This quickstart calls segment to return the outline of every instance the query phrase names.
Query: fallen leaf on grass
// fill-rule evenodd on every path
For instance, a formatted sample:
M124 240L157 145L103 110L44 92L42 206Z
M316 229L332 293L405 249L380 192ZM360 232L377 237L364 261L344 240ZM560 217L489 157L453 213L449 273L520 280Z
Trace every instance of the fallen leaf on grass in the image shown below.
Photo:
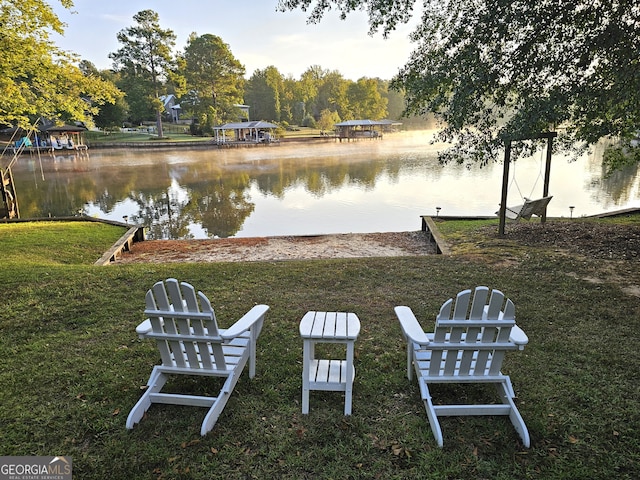
M196 439L189 442L182 442L181 446L183 449L200 443L200 439Z

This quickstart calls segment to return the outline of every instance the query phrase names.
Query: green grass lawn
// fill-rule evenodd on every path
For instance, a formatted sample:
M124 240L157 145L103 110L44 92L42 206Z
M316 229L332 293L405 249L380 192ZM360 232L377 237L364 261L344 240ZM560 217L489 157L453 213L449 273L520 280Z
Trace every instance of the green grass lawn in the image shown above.
M432 479L640 479L640 342L637 335L640 312L640 298L623 292L623 284L640 285L640 269L618 260L591 260L552 250L508 251L510 262L491 261L511 246L501 242L486 259L462 249L452 256L207 264L149 264L97 266L91 265L125 230L92 223L0 224L2 308L0 312L0 426L1 455L70 455L76 479L333 478ZM413 308L425 328L430 328L441 303L461 290L480 284L500 289L515 302L518 323L531 339L525 351L508 354L503 371L511 375L519 408L532 436L532 448L524 449L507 418L465 417L443 419L444 448L439 450L432 435L416 382L406 380L405 350L393 307L404 304ZM205 438L198 435L205 408L154 405L139 425L129 432L124 423L159 357L153 342L137 339L134 327L143 320L144 294L154 283L171 276L191 283L211 298L221 325L226 327L256 303L271 305L258 346L257 376L250 381L245 370L216 426ZM356 373L352 416L344 417L342 394L312 391L309 416L301 415L302 344L298 332L298 321L307 310L356 311L363 325L356 346ZM173 388L215 395L217 385L212 379L183 380ZM474 229L462 224L442 229L459 247L473 243ZM445 399L473 399L486 394L479 389L445 388L438 391Z
M184 132L183 129L173 131L166 131L162 140L156 136L140 132L111 132L107 134L101 132L91 131L85 134L86 140L89 145L116 143L127 143L160 142L164 141L169 142L195 142L199 141L206 142L210 142L213 137L208 137L194 136Z

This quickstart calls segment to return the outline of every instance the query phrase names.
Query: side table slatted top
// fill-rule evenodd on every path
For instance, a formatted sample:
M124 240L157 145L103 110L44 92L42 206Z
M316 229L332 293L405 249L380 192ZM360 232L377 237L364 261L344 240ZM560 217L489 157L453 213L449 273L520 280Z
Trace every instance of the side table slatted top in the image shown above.
M359 334L360 328L360 321L355 313L347 312L320 312L310 311L305 314L301 320L299 330L302 338L315 339L328 341L343 340L355 340Z
M299 328L300 334L303 340L303 368L302 413L306 415L309 411L309 392L313 390L338 391L345 391L345 415L351 415L353 381L355 377L354 356L354 344L360 330L360 321L355 313L347 312L325 312L309 311L302 317ZM346 359L316 359L315 354L315 346L322 343L346 344Z

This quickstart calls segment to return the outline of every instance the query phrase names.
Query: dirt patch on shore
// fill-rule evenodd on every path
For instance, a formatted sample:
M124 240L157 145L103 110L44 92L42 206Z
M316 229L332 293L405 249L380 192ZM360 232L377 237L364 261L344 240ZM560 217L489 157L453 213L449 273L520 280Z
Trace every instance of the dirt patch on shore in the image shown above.
M116 263L210 262L259 261L306 259L409 256L435 254L435 244L429 242L428 234L419 230L415 232L360 233L308 236L294 236L239 238L207 240L151 240L135 243L130 251L122 254Z
M611 223L605 223L574 221L550 221L544 224L521 222L513 225L509 225L507 237L523 245L532 246L550 246L556 249L562 249L572 253L595 259L626 260L640 260L640 228L635 225L622 225Z

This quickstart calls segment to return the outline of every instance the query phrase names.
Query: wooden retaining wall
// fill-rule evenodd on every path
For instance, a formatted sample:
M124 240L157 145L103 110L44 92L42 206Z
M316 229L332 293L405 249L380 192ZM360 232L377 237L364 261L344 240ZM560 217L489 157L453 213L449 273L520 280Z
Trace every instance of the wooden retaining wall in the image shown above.
M436 252L437 254L448 255L451 253L448 245L444 240L431 216L422 216L422 231L425 231L428 235L430 242L435 243Z
M123 251L130 251L133 244L140 241L144 241L144 227L133 226L106 252L96 261L94 265L99 266L107 265L116 261L119 256L121 256Z

